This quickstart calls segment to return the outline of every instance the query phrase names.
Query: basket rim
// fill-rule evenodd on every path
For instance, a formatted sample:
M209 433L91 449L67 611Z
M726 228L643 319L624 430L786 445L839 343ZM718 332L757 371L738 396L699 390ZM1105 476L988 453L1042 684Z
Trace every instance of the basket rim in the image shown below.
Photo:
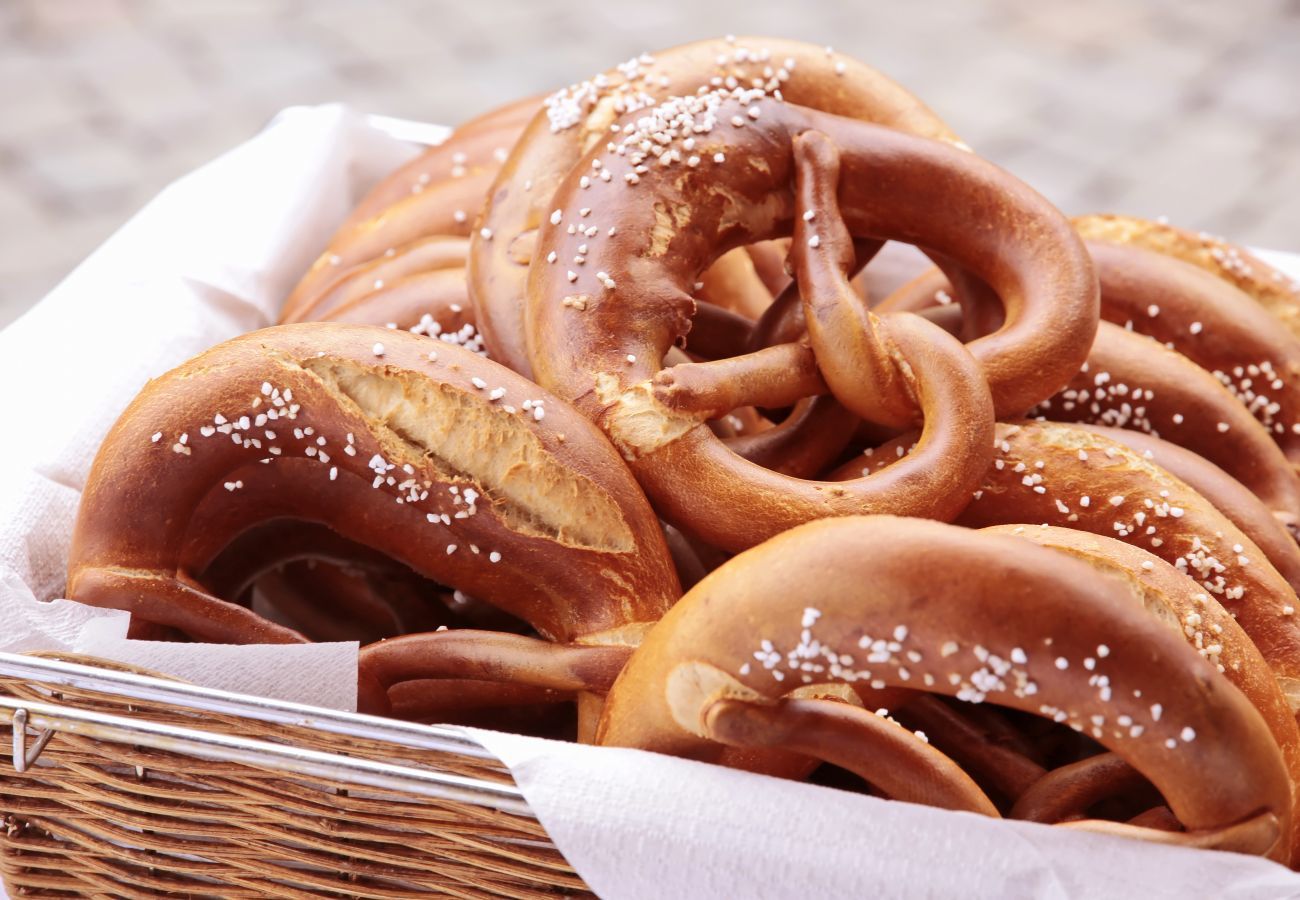
M314 750L208 730L189 728L139 717L129 717L52 702L39 702L0 695L0 722L15 726L15 750L28 724L49 734L60 731L88 736L103 741L185 753L209 760L238 761L290 774L330 777L376 787L393 788L432 798L453 800L536 818L517 786L422 768ZM106 693L130 700L161 702L200 712L231 714L270 723L295 726L409 748L430 750L498 761L496 756L455 727L417 724L214 689L137 673L112 670L76 662L0 652L0 675L51 688L72 687ZM37 734L37 744L49 738Z

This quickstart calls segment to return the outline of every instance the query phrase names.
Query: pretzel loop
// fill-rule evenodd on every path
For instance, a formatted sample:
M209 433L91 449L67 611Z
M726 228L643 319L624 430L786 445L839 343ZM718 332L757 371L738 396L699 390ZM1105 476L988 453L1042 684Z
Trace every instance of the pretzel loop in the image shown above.
M958 143L951 130L918 99L879 72L855 60L827 52L823 47L781 39L744 37L704 41L639 56L592 79L555 93L527 127L489 192L483 218L484 230L473 238L469 263L470 292L491 355L524 375L534 376L524 305L530 274L527 266L513 260L509 249L519 236L546 227L556 208L552 196L571 172L592 187L621 184L644 173L620 170L616 173L592 166L587 151L619 136L608 129L617 117L644 111L668 98L693 95L725 84L762 85L789 101L932 138ZM696 156L709 161L727 149L718 146ZM544 260L551 248L539 246L533 262ZM565 226L578 227L575 205L573 218L565 216Z

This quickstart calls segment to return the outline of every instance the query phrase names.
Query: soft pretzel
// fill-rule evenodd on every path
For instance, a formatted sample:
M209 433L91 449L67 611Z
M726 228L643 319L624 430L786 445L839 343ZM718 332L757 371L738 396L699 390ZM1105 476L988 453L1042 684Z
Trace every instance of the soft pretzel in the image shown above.
M992 797L1001 802L1000 807L1007 807L1047 774L1042 761L1033 757L1031 749L1018 742L1013 747L1003 740L1004 733L995 734L984 727L990 718L971 715L978 708L967 704L952 704L932 695L912 691L901 703L896 703L893 713L899 721L925 735L928 742L956 761Z
M1047 523L1117 538L1147 550L1189 575L1228 609L1268 661L1292 708L1300 708L1300 623L1296 619L1297 596L1257 546L1227 518L1192 489L1131 450L1101 436L1055 423L1021 423L1000 426L995 460L976 496L957 521L973 526L1013 523Z
M387 208L413 194L419 194L431 184L464 176L468 169L493 163L498 164L506 158L515 137L539 109L544 99L543 95L533 95L490 110L457 126L447 140L428 148L410 161L392 172L373 188L366 195L349 214L341 227L346 228L371 219Z
M807 257L817 257L831 211L804 208L786 184L799 165L797 146L835 145L841 162L839 200L849 235L878 239L900 237L946 253L995 277L1011 311L1003 330L970 346L1002 408L1027 409L1076 373L1096 326L1095 282L1085 251L1065 220L1029 189L966 152L871 125L778 102L760 92L722 92L671 101L630 121L613 153L598 147L555 194L556 221L544 223L530 287L528 312L533 369L538 378L596 420L622 450L664 517L720 546L738 550L812 516L870 511L905 512L940 518L960 482L946 475L941 498L921 493L919 473L906 491L905 508L809 485L783 482L735 458L698 424L725 404L781 405L825 390L818 363L804 345L781 345L729 360L655 374L670 345L688 334L695 303L687 291L698 273L728 247L769 239L798 221ZM890 364L876 369L920 374L918 344L942 346L935 335L903 348L903 317L890 320ZM1024 223L1014 244L958 224L988 206ZM578 240L566 227L573 221L590 221L604 231L589 242L584 265L569 266ZM987 419L969 414L974 398L967 396L954 426L973 440ZM588 162L600 162L604 171L637 177L582 187ZM640 146L649 141L665 160L638 176ZM903 388L908 376L898 375L887 385L861 384L859 396L888 387ZM583 215L584 205L602 203L598 220ZM733 391L720 400L709 391L728 384ZM934 219L925 211L941 204L948 214ZM712 511L706 522L696 512L701 506ZM979 375L958 376L973 384Z
M1134 595L1156 619L1177 633L1242 692L1263 717L1287 765L1294 791L1300 790L1300 732L1296 719L1265 659L1236 621L1212 595L1186 575L1152 553L1119 540L1074 529L1040 525L1003 525L984 529L984 533L1012 535L1068 554L1110 575L1134 583Z
M411 569L380 552L340 536L326 527L299 519L278 517L243 531L212 557L213 549L225 540L187 542L180 568L198 573L196 580L213 596L238 602L250 591L254 592L252 607L259 611L263 600L275 613L267 616L315 640L372 640L447 627L466 627L518 633L533 633L527 622L456 590L449 589L416 575ZM212 505L202 503L192 519L191 533L221 524L205 518ZM243 470L246 476L265 471L266 467ZM249 506L246 522L255 520L258 514ZM233 495L246 494L249 483Z
M1226 472L1192 451L1140 432L1102 426L1082 425L1076 426L1112 439L1136 451L1144 458L1188 485L1236 525L1258 546L1293 589L1300 593L1300 549L1290 531L1268 509L1257 496Z
M283 311L281 322L287 323L325 319L338 308L359 302L371 295L406 278L434 271L458 271L463 285L463 270L469 242L461 236L433 235L419 239L385 254L342 271L332 280L325 283L313 297Z
M476 328L471 305L466 295L463 269L446 269L420 273L397 281L347 304L339 306L323 317L323 321L345 322L376 325L409 331L455 344L483 355L482 340Z
M1300 516L1300 479L1265 427L1215 377L1175 351L1111 323L1101 323L1087 363L1058 395L1040 404L1032 413L1056 420L1110 425L1148 433L1192 450L1221 467L1252 490L1285 523L1294 524Z
M306 559L287 563L259 577L252 605L256 612L264 604L272 618L288 625L312 641L357 641L364 644L412 631L432 631L453 620L445 607L439 608L428 581L415 577L396 577L352 567Z
M1136 247L1089 241L1088 246L1101 282L1103 317L1164 342L1218 378L1266 427L1294 465L1300 458L1300 337L1277 327L1278 319L1229 282L1182 260Z
M754 709L766 720L781 716L788 692L802 685L866 682L992 702L1071 724L1115 752L1156 785L1190 836L1230 834L1243 823L1260 823L1251 851L1287 860L1291 844L1291 788L1282 758L1262 718L1245 697L1176 634L1145 611L1132 586L1083 563L1023 541L925 521L882 517L853 517L805 524L735 558L697 585L656 625L633 655L608 696L598 734L601 744L634 747L710 761L739 762L714 736L732 737ZM812 719L842 753L844 735L861 732L867 713L842 703ZM800 750L818 752L813 740L804 739ZM759 738L772 733L751 725Z
M551 200L568 174L593 188L623 186L628 177L643 177L631 166L602 171L605 160L588 154L595 145L622 140L615 121L650 109L666 99L714 89L758 88L797 103L932 138L958 143L950 130L914 96L875 70L852 59L809 44L764 37L743 37L700 41L631 60L588 81L573 85L547 99L545 108L528 125L493 186L483 217L484 230L475 237L471 250L470 289L491 354L526 376L532 372L523 313L530 261L544 259L549 250L534 249L537 231L561 204ZM583 238L595 238L614 223L579 222L578 208L607 206L603 203L582 201L565 218L564 227L583 228ZM727 155L725 146L696 154L682 147L682 163L696 155L704 163L700 172L710 171L715 154ZM701 145L718 143L715 139L700 137ZM565 264L575 253L564 253Z
M1090 240L1143 248L1177 258L1206 270L1237 287L1282 321L1288 331L1300 338L1300 284L1238 246L1204 232L1194 233L1163 222L1154 222L1126 215L1094 214L1077 217L1072 221L1082 236Z
M1009 817L1051 824L1082 819L1088 809L1118 793L1134 790L1145 786L1146 780L1121 757L1113 753L1101 753L1052 770L1019 796Z
M178 628L197 638L222 641L300 641L299 635L205 593L181 565L188 543L206 540L208 558L244 530L287 509L401 561L420 574L518 612L549 639L620 642L657 618L679 592L658 524L635 484L598 432L556 398L488 360L401 331L323 323L275 327L224 343L151 383L120 418L101 447L83 495L69 563L69 595L85 603L130 609L139 618ZM249 496L254 472L281 483L292 496ZM206 500L210 513L203 534L187 534L186 527ZM138 522L128 533L119 527L123 518Z

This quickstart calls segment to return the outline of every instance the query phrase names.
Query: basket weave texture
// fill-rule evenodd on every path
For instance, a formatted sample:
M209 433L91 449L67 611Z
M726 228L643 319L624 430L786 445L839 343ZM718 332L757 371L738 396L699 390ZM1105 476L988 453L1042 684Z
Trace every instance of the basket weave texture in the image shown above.
M206 761L179 753L104 742L65 732L56 733L34 766L19 775L10 764L11 729L0 725L0 874L13 897L95 896L229 898L293 897L398 898L435 896L547 898L591 895L536 820L470 804L278 772L242 763ZM52 702L164 723L433 770L510 784L509 771L495 761L338 735L305 727L275 724L74 688L60 688L57 694L18 680L0 677L0 693L27 700ZM122 666L97 660L74 660L121 670Z

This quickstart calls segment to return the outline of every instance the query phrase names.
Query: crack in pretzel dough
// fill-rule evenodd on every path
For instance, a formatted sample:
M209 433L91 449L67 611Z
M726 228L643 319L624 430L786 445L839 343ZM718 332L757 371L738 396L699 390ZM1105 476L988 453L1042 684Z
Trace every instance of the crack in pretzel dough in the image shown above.
M692 208L685 204L667 204L658 200L653 207L655 222L651 235L651 243L645 254L649 257L661 257L666 255L672 240L678 233L687 229L692 217Z
M647 455L679 439L705 420L668 408L654 397L652 382L642 382L622 391L618 377L608 373L596 373L595 394L606 411L604 422L606 432L626 459L634 460Z
M315 375L340 402L365 418L375 430L390 437L399 449L448 478L474 481L505 525L515 532L582 549L622 553L635 549L634 537L616 500L598 485L557 461L523 420L460 389L406 372L376 369L346 360L326 357L301 361L302 368Z

